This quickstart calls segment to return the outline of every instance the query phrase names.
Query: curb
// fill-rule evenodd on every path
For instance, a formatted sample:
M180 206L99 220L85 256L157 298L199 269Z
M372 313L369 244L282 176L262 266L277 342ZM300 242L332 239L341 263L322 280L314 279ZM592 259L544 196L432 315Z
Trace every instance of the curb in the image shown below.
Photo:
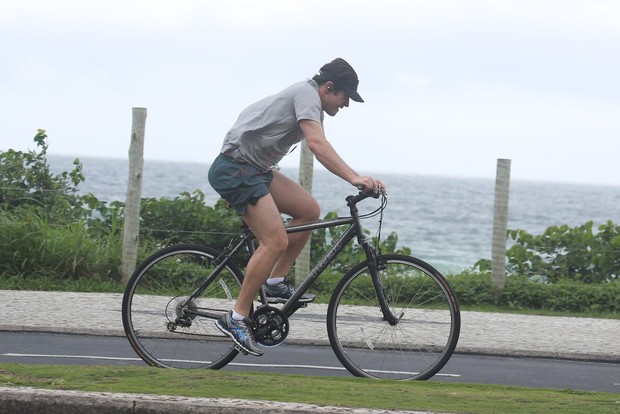
M0 414L11 414L15 413L30 414L46 413L51 414L165 414L174 412L202 414L210 413L227 414L252 412L258 414L321 414L325 413L342 414L432 414L431 412L409 411L377 410L361 408L352 408L252 400L208 398L195 398L172 396L162 396L142 394L66 391L47 390L23 387L8 388L0 386Z

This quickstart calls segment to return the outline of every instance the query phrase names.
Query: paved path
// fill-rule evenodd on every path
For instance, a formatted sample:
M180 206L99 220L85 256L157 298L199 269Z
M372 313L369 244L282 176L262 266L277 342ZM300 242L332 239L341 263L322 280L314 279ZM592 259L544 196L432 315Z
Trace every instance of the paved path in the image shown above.
M620 362L620 320L597 319L593 318L555 317L476 312L462 312L462 324L460 337L456 352L519 356L552 357L580 360L592 360ZM0 290L0 330L20 331L41 331L124 336L121 317L122 294L11 291ZM326 304L310 304L307 308L301 309L290 319L290 332L286 342L293 343L298 342L328 344L325 324Z

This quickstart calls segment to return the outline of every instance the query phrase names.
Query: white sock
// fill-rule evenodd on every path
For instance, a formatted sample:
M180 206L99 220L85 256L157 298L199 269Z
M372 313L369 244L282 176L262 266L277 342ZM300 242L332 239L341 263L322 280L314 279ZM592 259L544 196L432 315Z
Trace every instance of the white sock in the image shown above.
M284 281L286 277L284 276L280 277L274 277L270 278L265 282L270 286L274 286Z
M246 317L240 314L239 314L234 310L232 310L232 319L235 320L240 321L246 318Z

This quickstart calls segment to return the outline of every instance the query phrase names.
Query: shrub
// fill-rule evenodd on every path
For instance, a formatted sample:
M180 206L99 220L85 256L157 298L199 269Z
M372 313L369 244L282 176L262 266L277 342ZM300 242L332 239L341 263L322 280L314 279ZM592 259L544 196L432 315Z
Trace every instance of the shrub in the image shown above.
M44 130L39 130L34 140L40 151L19 152L10 149L5 152L0 152L0 210L10 210L20 208L26 208L35 209L38 214L62 218L68 220L83 218L82 202L81 198L77 196L78 184L84 180L81 163L76 159L74 163L74 169L70 172L66 172L56 175L52 174L46 159L47 145L46 141L47 136Z
M448 279L451 286L455 292L460 304L471 306L486 306L494 303L494 290L489 274L480 273L465 272L457 276L450 276Z
M160 241L164 244L189 243L207 244L217 248L221 248L226 245L232 236L240 229L242 222L239 216L233 209L229 209L226 203L221 199L212 207L207 206L204 201L205 195L199 189L192 193L184 192L174 199L162 198L146 198L141 200L141 232L147 240L151 238Z
M496 300L494 294L494 287L492 283L490 273L480 273L464 272L458 275L449 276L448 279L455 292L460 304L464 306L498 306L510 310L534 309L567 312L620 313L620 282L616 281L603 284L585 284L566 279L562 279L555 283L548 283L523 276L513 276L507 277L505 287Z
M0 274L6 277L21 275L26 278L48 277L77 279L84 278L95 280L120 280L118 269L120 264L120 242L118 238L92 239L83 221L59 225L50 223L48 219L34 214L25 214L23 209L19 213L5 213L0 215Z
M221 251L227 247L235 235L241 230L242 220L234 209L229 208L226 202L220 198L213 207L205 205L203 192L197 190L192 193L184 192L174 199L162 198L146 198L141 201L141 224L140 233L142 249L146 250L143 258L164 246L181 243L194 243L204 245L208 245ZM248 255L244 248L235 258L235 262L242 268L247 264Z
M583 225L571 228L567 225L549 227L542 235L534 236L523 230L511 230L508 234L515 244L507 250L507 273L511 275L531 276L540 278L551 283L556 283L563 279L567 279L588 284L609 282L618 279L620 272L620 226L615 225L610 221L598 227L598 232L593 233L593 223L589 221Z
M120 205L108 206L90 193L84 196L78 195L78 185L84 180L81 163L76 158L72 171L52 174L46 158L47 147L45 130L39 130L34 139L39 151L22 152L11 150L0 153L0 274L6 278L22 275L27 278L50 277L55 278L113 280L119 279L120 245Z

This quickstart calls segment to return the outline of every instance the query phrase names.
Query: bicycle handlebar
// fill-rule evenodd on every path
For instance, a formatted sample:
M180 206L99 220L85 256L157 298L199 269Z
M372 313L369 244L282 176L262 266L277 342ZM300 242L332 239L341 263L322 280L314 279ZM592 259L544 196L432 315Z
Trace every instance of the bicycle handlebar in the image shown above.
M377 192L370 190L372 191L365 191L367 192L362 191L363 187L357 186L360 190L360 193L357 195L351 195L347 197L346 198L347 204L350 206L354 205L363 200L370 197L377 199L382 195L382 191L380 188Z

